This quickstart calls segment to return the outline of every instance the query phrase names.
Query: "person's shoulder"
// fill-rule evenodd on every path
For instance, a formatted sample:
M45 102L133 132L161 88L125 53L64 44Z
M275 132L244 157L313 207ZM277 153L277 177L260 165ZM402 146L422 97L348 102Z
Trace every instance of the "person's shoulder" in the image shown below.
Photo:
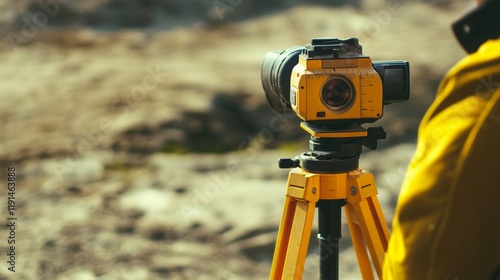
M456 75L463 71L470 72L482 72L485 70L490 73L500 72L500 38L497 39L491 39L483 43L477 51L469 55L463 59L451 70L449 74Z
M471 94L474 94L476 88L483 84L485 79L491 80L494 77L500 75L500 38L489 40L483 43L477 51L467 56L457 63L453 68L449 70L442 82L438 91L438 95L442 98L451 94L462 96L459 98L465 98Z
M476 53L473 54L480 56L487 58L496 58L500 57L500 38L496 38L498 39L491 39L482 44L481 46Z
M435 100L426 114L421 124L424 127L437 116L445 112L458 112L463 120L465 115L469 116L478 115L490 98L495 94L499 94L500 82L500 39L486 41L476 52L469 55L456 64L447 74L441 83Z

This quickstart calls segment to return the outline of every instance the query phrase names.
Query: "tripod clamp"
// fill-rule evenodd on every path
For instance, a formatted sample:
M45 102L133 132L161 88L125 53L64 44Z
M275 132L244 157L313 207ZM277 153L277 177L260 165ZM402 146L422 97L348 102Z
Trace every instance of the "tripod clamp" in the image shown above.
M362 146L374 150L377 148L378 140L382 139L386 139L386 132L381 126L377 127L372 127L365 129L360 126L356 126L357 132L366 132L366 136L342 137L336 137L330 131L328 136L323 138L312 135L309 144L310 151L302 154L294 158L285 158L279 159L278 166L282 169L300 167L308 171L321 173L340 172L346 172L357 168L359 164L359 158L362 151ZM349 132L339 131L343 135L352 131L353 127L349 127ZM316 130L315 134L321 133L321 131ZM309 128L313 128L311 125Z

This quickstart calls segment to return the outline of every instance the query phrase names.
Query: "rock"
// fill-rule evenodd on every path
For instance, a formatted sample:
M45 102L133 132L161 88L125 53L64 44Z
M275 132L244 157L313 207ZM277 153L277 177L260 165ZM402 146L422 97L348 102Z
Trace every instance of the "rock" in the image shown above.
M133 266L135 267L124 268L108 274L110 276L107 278L105 276L101 278L105 279L109 279L131 280L145 280L152 279L152 277L151 273L147 268L138 266Z
M173 204L175 200L174 196L167 192L154 189L150 188L140 188L136 189L133 189L121 196L119 202L122 209L130 210L135 209L142 211L147 215L160 215L166 213L176 206L171 204Z
M66 158L59 160L48 161L43 168L45 173L53 177L58 178L59 182L88 183L94 182L102 179L104 174L104 166L101 158L97 157L84 157L80 158Z
M57 280L93 280L97 279L97 278L93 272L86 270L75 270L77 271L72 271L66 272L61 275L57 277Z

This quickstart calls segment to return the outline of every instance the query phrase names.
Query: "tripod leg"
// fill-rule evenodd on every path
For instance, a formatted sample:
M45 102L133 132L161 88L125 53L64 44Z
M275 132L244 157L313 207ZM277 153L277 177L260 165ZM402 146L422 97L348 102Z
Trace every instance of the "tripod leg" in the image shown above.
M312 189L312 185L318 185L317 178L305 176L305 174L290 172L289 179L285 201L277 238L273 260L270 279L274 280L283 279L302 279L302 277L313 221L316 202L318 199L318 193Z
M280 226L278 233L270 279L302 279L302 277L312 226L314 216L315 206L314 202L301 201L287 196L285 201L285 205Z
M373 280L374 278L369 257L368 256L363 238L362 230L358 223L354 221L355 217L354 209L351 205L347 205L345 209L350 233L352 241L356 254L362 277L363 280Z
M380 279L381 278L383 261L388 244L389 232L383 216L379 202L376 196L377 191L374 179L372 174L367 172L363 172L351 177L350 195L348 198L348 217L350 230L358 257L358 260L362 274L368 274L367 270L371 272L371 268L367 263L366 251L363 244L366 243L370 253L373 264Z
M290 197L286 196L279 228L276 242L275 247L273 259L270 279L280 279L283 273L283 269L286 256L287 252L288 244L290 237L290 229L293 222L293 218L295 214L295 210L297 202L298 201Z

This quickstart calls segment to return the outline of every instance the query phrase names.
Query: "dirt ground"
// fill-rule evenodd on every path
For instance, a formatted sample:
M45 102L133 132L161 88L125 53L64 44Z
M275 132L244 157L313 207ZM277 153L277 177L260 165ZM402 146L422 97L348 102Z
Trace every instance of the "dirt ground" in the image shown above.
M8 177L16 180L14 216L2 211L5 222L15 221L15 230L5 227L0 228L0 279L267 279L280 217L287 171L278 169L276 162L279 157L292 157L307 149L308 135L300 129L296 116L279 116L269 109L261 86L260 67L265 52L308 43L315 37L358 37L365 53L375 60L408 60L411 66L411 99L406 103L386 106L383 118L376 123L385 127L389 136L376 151L366 151L361 164L375 173L386 220L390 222L404 172L413 151L419 121L432 100L440 80L449 68L464 55L451 33L450 24L464 12L469 2L440 1L436 4L411 1L360 1L335 5L328 1L316 1L305 4L300 1L159 1L100 1L55 0L51 1L8 1L0 3L0 155L1 179L0 205L5 211L9 200ZM342 240L341 272L345 279L360 279L348 232ZM303 279L318 278L314 236ZM281 129L272 129L271 120L282 124ZM16 172L7 174L12 166Z

